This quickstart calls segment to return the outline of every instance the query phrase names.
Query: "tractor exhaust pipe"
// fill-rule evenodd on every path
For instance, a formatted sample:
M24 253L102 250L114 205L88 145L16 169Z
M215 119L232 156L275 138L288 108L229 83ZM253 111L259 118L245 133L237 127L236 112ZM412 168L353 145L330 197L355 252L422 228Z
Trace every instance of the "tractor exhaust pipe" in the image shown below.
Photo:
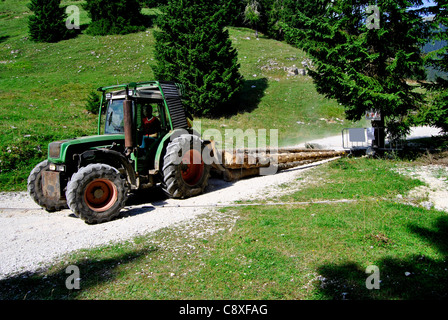
M124 121L125 143L125 148L129 150L131 150L135 148L134 130L133 125L132 103L132 100L126 98L123 103Z

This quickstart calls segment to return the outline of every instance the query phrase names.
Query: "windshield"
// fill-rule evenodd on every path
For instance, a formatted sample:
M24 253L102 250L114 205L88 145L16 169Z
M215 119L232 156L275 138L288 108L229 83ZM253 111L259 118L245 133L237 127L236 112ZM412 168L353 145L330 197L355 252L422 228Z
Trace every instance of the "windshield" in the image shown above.
M106 119L106 123L105 134L111 134L124 133L124 123L123 100L110 100L107 112Z

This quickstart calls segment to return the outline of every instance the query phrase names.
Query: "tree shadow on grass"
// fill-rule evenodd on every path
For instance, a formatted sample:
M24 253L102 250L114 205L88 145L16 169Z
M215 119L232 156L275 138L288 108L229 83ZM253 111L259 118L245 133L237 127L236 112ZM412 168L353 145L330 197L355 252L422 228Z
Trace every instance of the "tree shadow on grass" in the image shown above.
M52 271L31 273L27 272L22 273L0 280L0 300L70 300L75 299L85 291L116 279L119 272L117 268L136 261L149 255L159 250L153 246L142 250L132 251L121 254L117 254L110 258L98 259L88 259L72 262L58 266ZM80 281L79 279L80 290L69 290L66 286L66 281L74 272L66 272L68 266L75 265L79 268ZM69 279L69 283L73 283L72 279Z
M221 108L222 109L213 116L216 117L224 117L229 118L239 113L249 113L258 108L261 101L265 94L266 90L268 87L268 78L260 78L262 79L248 80L244 80L242 88L238 94L229 102Z
M0 36L0 43L2 43L6 41L8 39L9 39L10 36L6 35L7 36Z
M319 292L324 299L330 299L341 300L345 299L356 300L390 300L394 299L409 300L443 300L448 299L448 264L447 260L448 246L448 216L437 219L433 229L422 228L416 225L409 225L409 231L419 236L436 248L444 255L443 259L436 260L420 255L414 255L406 259L399 259L387 257L376 263L380 271L380 289L367 290L366 281L370 274L365 273L367 266L362 266L351 262L339 265L326 264L317 269L321 276Z

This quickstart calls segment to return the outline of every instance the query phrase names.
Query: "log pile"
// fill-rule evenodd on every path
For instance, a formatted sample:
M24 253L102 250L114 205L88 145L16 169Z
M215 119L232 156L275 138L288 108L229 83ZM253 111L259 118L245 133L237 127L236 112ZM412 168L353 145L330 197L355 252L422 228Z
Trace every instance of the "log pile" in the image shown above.
M222 164L221 171L224 175L224 179L228 181L234 181L246 177L260 175L260 168L274 168L275 172L292 168L328 159L340 157L347 155L345 151L325 150L303 149L283 148L274 149L269 148L267 149L240 149L233 152L225 151L218 151L218 157Z

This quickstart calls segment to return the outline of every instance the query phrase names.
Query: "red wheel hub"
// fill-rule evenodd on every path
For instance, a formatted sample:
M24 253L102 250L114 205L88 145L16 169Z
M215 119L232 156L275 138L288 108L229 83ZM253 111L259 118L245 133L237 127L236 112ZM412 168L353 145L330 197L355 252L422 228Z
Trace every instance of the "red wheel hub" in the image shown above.
M187 185L193 186L197 184L203 176L204 170L204 163L201 156L201 154L198 150L191 149L185 153L182 159L181 166L181 174L182 178Z
M103 179L98 179L89 183L86 188L84 194L84 199L88 207L92 210L99 212L104 212L110 209L114 205L118 198L118 193L117 188L114 183L109 180Z

